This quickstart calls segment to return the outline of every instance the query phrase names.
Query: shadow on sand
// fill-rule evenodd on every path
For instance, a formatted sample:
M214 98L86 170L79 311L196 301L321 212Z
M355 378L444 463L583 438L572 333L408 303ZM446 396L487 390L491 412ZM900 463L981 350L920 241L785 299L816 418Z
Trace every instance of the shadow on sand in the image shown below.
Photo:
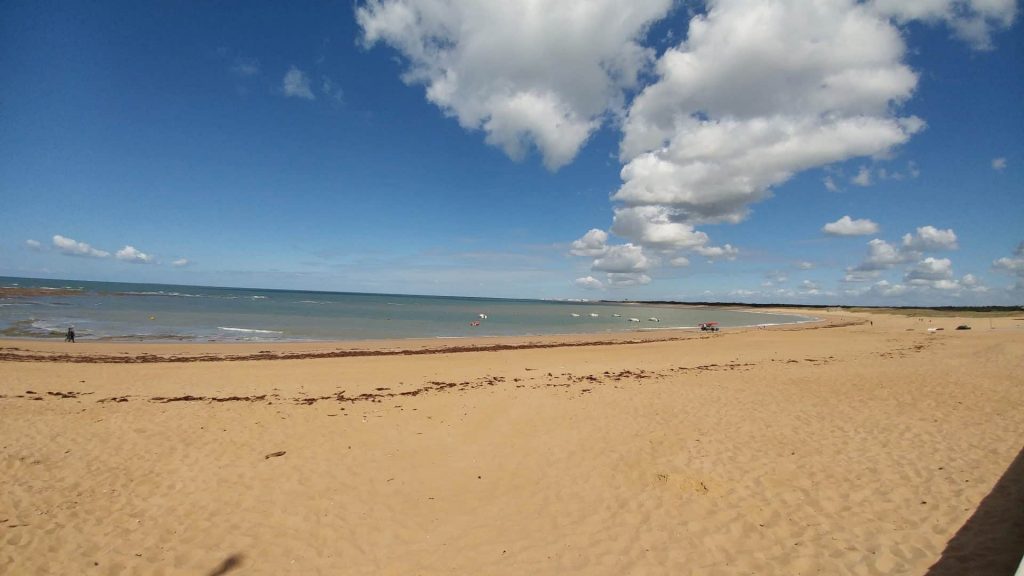
M960 576L964 575L985 576L1013 576L1024 552L1024 449L1022 449L989 494L984 498L975 512L948 543L941 557L927 572L927 576Z
M218 567L208 574L208 576L221 576L241 566L243 557L241 554L234 554L225 559Z

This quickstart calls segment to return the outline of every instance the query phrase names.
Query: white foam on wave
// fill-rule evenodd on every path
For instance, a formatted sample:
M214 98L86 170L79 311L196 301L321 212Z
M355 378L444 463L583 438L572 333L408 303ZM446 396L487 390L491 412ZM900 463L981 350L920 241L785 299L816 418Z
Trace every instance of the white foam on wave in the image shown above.
M181 297L187 297L194 298L205 297L202 295L174 292L158 291L127 291L118 293L122 295L147 296L151 295L156 296Z
M232 327L218 327L219 330L229 331L236 332L253 333L268 334L283 334L283 331L269 330L255 329L251 329Z

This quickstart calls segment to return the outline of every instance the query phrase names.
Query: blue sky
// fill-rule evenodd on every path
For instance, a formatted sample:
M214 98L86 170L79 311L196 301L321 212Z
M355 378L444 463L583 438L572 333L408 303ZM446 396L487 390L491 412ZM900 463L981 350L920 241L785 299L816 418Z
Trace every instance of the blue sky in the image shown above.
M1024 141L1024 41L1016 3L951 0L929 3L833 1L811 9L807 3L724 0L700 4L665 0L483 3L459 0L383 0L355 3L150 3L4 2L0 7L0 275L302 289L548 298L668 299L867 304L1024 304Z

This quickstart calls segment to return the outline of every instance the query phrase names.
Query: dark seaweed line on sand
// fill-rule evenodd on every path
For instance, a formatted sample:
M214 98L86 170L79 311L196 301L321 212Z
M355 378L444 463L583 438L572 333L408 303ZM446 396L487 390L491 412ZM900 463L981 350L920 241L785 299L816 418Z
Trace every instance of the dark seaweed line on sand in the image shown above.
M731 362L726 364L709 364L690 367L682 366L671 368L664 372L656 372L639 369L635 370L605 371L599 374L589 374L578 376L568 372L559 374L549 372L544 375L525 379L516 377L509 379L502 376L486 376L471 380L452 382L432 380L417 388L404 391L394 391L389 387L377 387L371 392L365 392L355 396L347 396L344 389L328 395L314 396L285 397L275 393L246 396L198 396L190 394L171 397L156 396L147 398L133 395L126 395L107 397L96 400L97 403L127 403L135 399L161 404L188 402L219 403L236 402L273 404L277 402L309 406L322 401L335 401L341 403L374 402L379 403L386 399L411 397L450 390L464 391L513 383L517 388L530 387L568 388L574 385L603 385L620 382L662 378L674 373L700 372L730 370L749 370L757 364ZM0 400L47 400L46 396L59 399L77 399L96 392L67 391L47 391L45 395L27 389L24 394L8 395L0 394ZM594 388L583 388L580 393L590 393ZM828 360L807 359L812 362Z
M261 352L256 354L234 355L161 356L149 354L130 356L18 353L19 348L0 348L0 361L31 362L95 363L104 364L161 363L215 362L270 360L288 360L391 356L405 356L522 350L641 344L690 340L696 338L692 336L630 340L611 340L570 342L480 345L482 346L449 346L434 348L391 350L341 350L318 352L286 353ZM802 326L798 329L806 330L843 327L862 324L866 321L848 321L815 326ZM696 339L718 337L723 335L710 336L704 335Z

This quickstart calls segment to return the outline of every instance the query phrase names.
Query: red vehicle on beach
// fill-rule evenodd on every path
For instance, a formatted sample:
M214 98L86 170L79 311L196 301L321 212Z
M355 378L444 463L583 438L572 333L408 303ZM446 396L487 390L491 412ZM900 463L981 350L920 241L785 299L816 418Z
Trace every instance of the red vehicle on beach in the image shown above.
M698 326L701 331L706 331L715 332L719 331L719 327L717 322L706 322L698 324Z

